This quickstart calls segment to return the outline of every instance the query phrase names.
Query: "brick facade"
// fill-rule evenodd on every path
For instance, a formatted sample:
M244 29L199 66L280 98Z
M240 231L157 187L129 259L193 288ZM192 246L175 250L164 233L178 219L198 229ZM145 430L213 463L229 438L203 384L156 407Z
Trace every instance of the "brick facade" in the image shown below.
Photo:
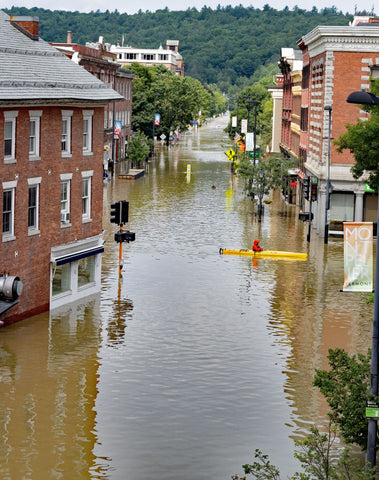
M29 24L24 18L12 17L12 23L4 12L0 11L0 61L4 67L0 73L0 196L2 214L2 228L0 240L0 275L3 281L0 285L0 325L11 323L52 308L57 308L99 292L101 285L101 254L103 250L102 224L104 128L104 108L108 103L123 100L120 95L34 34L36 19ZM23 284L21 297L9 299L3 287L8 277L20 277ZM18 46L17 50L7 48L8 43ZM24 33L28 27L32 31Z
M83 155L83 117L81 108L73 108L72 125L72 157L62 159L61 150L62 118L61 107L43 107L40 128L40 160L29 160L29 136L30 108L18 108L16 131L16 162L2 165L2 183L17 181L15 189L15 205L14 216L15 220L14 239L1 242L2 273L21 276L24 286L24 293L19 304L7 313L3 319L10 318L14 321L48 309L50 301L50 247L59 245L102 234L102 201L103 179L102 159L103 153L103 135L93 135L93 155ZM39 233L31 235L28 231L28 179L39 177ZM71 193L70 226L63 226L60 221L61 205L61 174L72 174ZM82 223L82 171L94 171L91 180L91 190L98 193L91 196L91 210L94 214L90 222ZM103 108L95 108L93 116L93 132L100 132L103 127ZM4 110L0 109L0 145L4 144ZM3 154L0 160L4 164Z
M372 194L365 192L364 179L357 180L353 179L350 170L354 162L354 156L349 152L337 153L333 141L346 131L346 123L355 124L358 118L367 119L367 114L360 110L359 106L347 103L346 99L351 92L370 88L371 67L379 66L379 27L374 25L369 26L359 25L346 27L318 27L297 42L303 53L303 77L306 71L307 82L303 82L302 109L309 111L305 129L301 133L301 146L306 160L301 174L310 176L318 182L318 195L317 202L314 206L314 223L320 236L324 235L327 178L329 174L332 190L330 201L330 220L332 229L341 229L343 221L372 221L377 213L372 211ZM331 117L325 106L332 106ZM329 117L331 121L331 134L329 140ZM328 155L329 141L330 143L330 165Z

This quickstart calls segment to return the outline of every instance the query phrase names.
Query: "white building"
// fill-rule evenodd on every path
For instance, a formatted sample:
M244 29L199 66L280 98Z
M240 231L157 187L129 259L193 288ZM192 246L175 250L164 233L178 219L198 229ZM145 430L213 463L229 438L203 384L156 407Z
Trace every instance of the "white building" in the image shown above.
M139 63L146 66L151 66L162 65L171 71L175 72L178 75L184 77L184 63L182 57L178 51L179 41L177 40L167 40L165 49L161 46L157 49L151 49L135 48L130 46L116 45L111 45L110 50L113 53L117 54L117 62L123 66L129 66L133 63Z

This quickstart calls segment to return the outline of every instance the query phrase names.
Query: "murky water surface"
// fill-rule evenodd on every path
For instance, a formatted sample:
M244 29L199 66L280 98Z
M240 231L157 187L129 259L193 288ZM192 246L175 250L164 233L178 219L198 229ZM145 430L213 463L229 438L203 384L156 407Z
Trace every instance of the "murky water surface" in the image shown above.
M331 239L327 246L313 232L310 245L306 241L307 226L297 219L297 208L286 205L276 194L259 224L251 200L244 195L242 182L232 175L224 151L230 147L221 127L227 123L226 117L211 121L197 132L184 136L179 145L158 150L155 160L149 163L149 173L135 181L116 179L104 186L104 225L106 240L101 294L53 315L44 314L0 330L0 479L5 480L35 479L186 480L227 480L235 473L242 474L241 465L251 461L256 447L269 454L284 476L300 468L293 458L294 440L306 434L310 423L323 424L327 410L324 400L311 385L315 368L325 368L328 348L340 346L351 352L365 351L370 344L372 309L355 294L339 293L343 282L343 248L341 239ZM109 203L122 199L130 201L130 230L136 233L136 242L123 245L123 278L118 282L118 246L113 240L115 226L109 223ZM265 248L310 253L307 262L218 255L219 248L249 248L257 237ZM187 178L187 165L191 165L191 177Z

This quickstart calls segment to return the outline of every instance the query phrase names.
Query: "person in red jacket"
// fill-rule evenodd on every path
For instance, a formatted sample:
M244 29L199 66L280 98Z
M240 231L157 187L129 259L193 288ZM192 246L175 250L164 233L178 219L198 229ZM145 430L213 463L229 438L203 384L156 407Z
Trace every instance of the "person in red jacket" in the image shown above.
M259 240L255 239L257 240L254 240L253 249L252 247L253 251L258 252L263 250L263 249L259 244Z

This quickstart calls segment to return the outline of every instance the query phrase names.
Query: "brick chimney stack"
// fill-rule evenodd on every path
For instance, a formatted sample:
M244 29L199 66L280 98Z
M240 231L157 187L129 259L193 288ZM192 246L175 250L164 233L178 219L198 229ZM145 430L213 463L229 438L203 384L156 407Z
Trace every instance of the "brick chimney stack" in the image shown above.
M33 40L35 41L39 40L39 17L25 16L10 16L10 22L12 26L13 26Z
M65 43L70 44L72 43L72 33L71 31L67 31L67 42Z

